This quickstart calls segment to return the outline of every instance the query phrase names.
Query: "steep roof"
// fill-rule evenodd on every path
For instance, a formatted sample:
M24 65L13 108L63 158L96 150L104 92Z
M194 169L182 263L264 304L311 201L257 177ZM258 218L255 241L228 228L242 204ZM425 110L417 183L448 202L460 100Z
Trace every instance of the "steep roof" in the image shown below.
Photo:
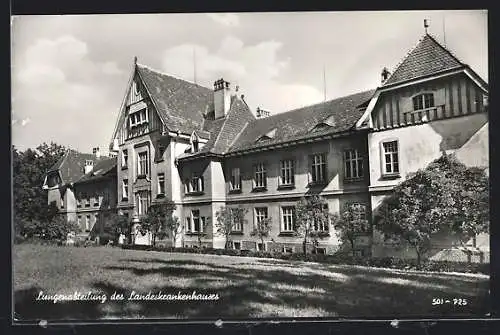
M457 68L463 67L466 65L461 62L444 47L440 44L429 34L425 34L416 46L403 60L382 86L382 87L415 79L428 76L437 73Z
M106 161L113 160L116 162L116 158L100 157L102 158L97 159L95 155L86 153L82 153L72 149L68 149L64 155L50 168L47 172L59 171L63 184L72 183L79 181L84 175L84 168L86 160L92 160L94 163L94 168L102 164L106 167Z
M169 130L189 134L193 131L202 129L204 115L214 110L213 94L213 90L151 69L143 65L137 64L136 68L139 75L146 87L158 111L160 117Z
M375 90L369 90L313 105L270 116L262 119L256 119L248 124L234 142L228 152L233 152L261 147L309 137L316 135L324 135L342 132L351 129L363 114L363 109L357 107L364 104L372 97ZM325 127L319 128L312 134L312 130L317 126L321 125L326 119L332 124ZM262 141L258 141L259 138L273 130L273 137Z
M247 124L255 120L255 117L248 106L243 99L235 95L233 95L231 99L231 105L229 111L225 117L213 120L205 120L204 130L210 133L210 138L200 150L196 153L187 153L177 157L180 159L199 156L209 153L219 154L223 154L227 152L233 142L237 137L241 131L245 128Z
M79 179L75 183L89 182L100 179L106 176L110 172L116 169L117 164L117 160L116 156L111 158L105 158L98 161L94 166L93 170L89 173L85 174Z

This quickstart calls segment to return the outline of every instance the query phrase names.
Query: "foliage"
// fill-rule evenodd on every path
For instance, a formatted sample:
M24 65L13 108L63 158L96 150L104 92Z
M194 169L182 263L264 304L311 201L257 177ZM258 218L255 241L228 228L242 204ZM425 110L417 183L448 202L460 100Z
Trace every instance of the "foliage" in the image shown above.
M63 155L67 149L63 146L52 142L49 144L43 143L35 149L27 149L24 151L20 151L12 145L13 173L13 197L14 213L16 217L21 217L28 220L38 220L42 221L46 219L47 207L47 192L42 187L46 173Z
M333 225L336 230L339 237L344 243L350 243L352 254L355 255L355 244L357 237L361 234L369 232L370 229L369 222L366 217L366 209L363 205L351 204L346 204L340 215L336 214L332 216Z
M176 216L169 216L166 218L165 227L168 233L169 232L172 239L172 246L175 247L178 236L181 234L183 227L178 217Z
M115 212L106 212L103 216L103 236L101 236L101 240L104 237L113 241L117 241L121 233L127 235L130 233L131 223L129 218L124 215L121 215Z
M241 207L232 207L230 208L226 207L222 207L216 213L217 222L215 223L216 231L225 238L225 249L229 249L231 244L231 234L234 230L235 223L240 223L243 225L245 221L244 217L248 210L248 209Z
M449 232L454 233L463 241L481 232L487 232L489 224L488 201L488 178L482 170L475 168L469 168L457 161L454 156L443 154L444 155L431 163L427 168L419 170L410 176L395 188L393 193L383 201L375 217L375 224L387 239L391 238L398 243L405 242L415 249L417 256L417 263L420 264L421 257L431 248L431 239L437 232Z
M255 236L259 238L261 241L263 248L265 248L264 239L266 237L268 237L270 230L271 232L272 223L272 219L269 217L261 220L257 222L253 229L250 233L251 236Z
M171 252L218 255L239 256L278 259L292 261L306 261L330 264L355 265L379 268L387 268L407 270L414 270L440 272L454 272L490 274L490 263L472 263L452 261L437 261L425 260L420 262L420 266L414 259L404 259L392 257L374 258L353 257L352 255L341 253L331 255L319 254L287 253L276 253L247 250L224 249L204 248L162 248L143 245L122 245L123 250L124 249Z
M311 239L314 248L316 248L318 244L318 240L326 230L324 231L320 230L319 227L329 227L331 216L329 212L326 200L322 197L318 195L312 195L310 196L302 197L299 201L296 207L295 219L296 225L295 229L296 234L303 237L303 250L304 256L307 252L307 245Z
M66 240L68 233L73 232L71 233L76 233L80 232L80 227L76 223L76 222L71 220L67 220L66 215L59 214L51 220L44 224L41 230L41 236L43 239L58 240Z
M167 236L167 218L172 216L173 211L175 210L176 206L171 200L165 200L164 202L152 204L149 208L147 214L142 221L140 228L141 233L151 232L152 236L152 242L154 247L157 238L161 239Z

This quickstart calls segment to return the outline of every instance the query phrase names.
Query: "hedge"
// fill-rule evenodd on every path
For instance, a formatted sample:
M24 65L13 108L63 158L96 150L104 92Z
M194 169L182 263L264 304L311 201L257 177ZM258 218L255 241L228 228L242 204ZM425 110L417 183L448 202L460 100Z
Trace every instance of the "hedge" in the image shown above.
M363 257L357 257L344 253L339 253L331 255L317 254L287 253L289 254L246 250L225 249L203 248L188 248L156 247L144 245L122 245L123 249L167 252L188 253L205 254L254 257L263 258L271 258L285 260L308 261L313 262L342 265L356 265L382 268L386 268L440 272L453 272L490 274L490 263L473 263L450 261L440 261L422 260L419 268L416 259L404 259L392 257L375 258Z

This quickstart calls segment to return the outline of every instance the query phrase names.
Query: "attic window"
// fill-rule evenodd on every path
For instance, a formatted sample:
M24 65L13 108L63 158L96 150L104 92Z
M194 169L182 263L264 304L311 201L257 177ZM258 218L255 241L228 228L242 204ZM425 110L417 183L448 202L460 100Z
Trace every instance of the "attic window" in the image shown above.
M315 126L312 130L313 131L318 131L326 129L330 127L334 127L336 123L335 124L335 119L333 115L332 115L327 118L323 120Z
M259 142L269 140L274 138L276 134L277 129L275 128L274 128L268 132L260 137L258 138L256 142Z
M85 162L85 166L93 166L93 160L86 160Z
M145 108L141 110L130 114L129 117L130 127L134 127L148 122L148 115L147 108Z

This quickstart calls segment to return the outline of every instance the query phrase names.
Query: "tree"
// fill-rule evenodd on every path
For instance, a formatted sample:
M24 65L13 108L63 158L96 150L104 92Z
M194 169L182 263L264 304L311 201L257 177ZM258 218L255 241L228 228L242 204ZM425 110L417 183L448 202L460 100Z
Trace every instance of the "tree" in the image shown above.
M107 237L113 241L117 241L121 233L127 234L129 233L131 225L130 219L124 215L119 214L115 212L110 212L103 214L103 231L104 237Z
M166 218L166 230L170 232L172 239L172 245L175 249L177 239L180 234L183 227L180 222L179 218L176 216L171 216Z
M332 220L334 228L335 228L340 239L345 243L350 243L352 253L355 257L355 243L357 238L360 234L368 232L370 227L366 215L366 209L364 205L352 204L346 204L340 215L334 215Z
M217 233L224 236L225 240L225 249L229 249L231 244L231 234L234 230L235 225L239 224L243 225L245 215L248 211L248 209L240 207L234 207L230 208L226 207L222 207L216 213L217 222L215 224Z
M155 246L157 237L161 239L165 237L167 233L167 218L172 216L173 211L175 210L176 206L171 200L167 200L160 203L156 203L151 205L148 209L147 215L144 217L143 221L140 226L141 233L150 232L152 235L152 245Z
M259 238L261 240L261 244L265 251L265 249L264 238L268 236L271 229L272 224L272 220L270 217L266 218L265 218L258 221L257 222L253 229L250 233L251 236L255 236Z
M310 196L302 197L299 201L296 207L295 221L296 225L295 230L296 234L303 237L303 250L304 256L307 252L307 245L310 238L313 243L313 247L316 248L318 244L318 240L328 229L331 219L326 200L322 197L318 195L312 195Z
M44 215L47 204L47 192L42 187L46 173L63 155L67 149L60 145L52 142L49 144L43 143L35 149L27 149L24 151L18 151L16 147L12 145L13 171L13 199L15 218L19 217L29 220L38 220L42 221L46 219Z
M488 193L488 179L483 170L476 168L468 168L452 155L444 154L428 166L408 176L406 180L396 186L393 193L383 201L375 217L375 225L383 233L386 238L391 238L398 242L404 241L414 248L417 256L417 264L420 265L421 259L431 247L431 239L436 233L444 231L455 233L462 242L481 232L487 232L489 228Z
M70 232L76 233L80 232L80 227L76 223L76 222L72 220L68 220L64 214L59 214L53 218L48 223L43 225L41 238L45 239L54 240L54 239L65 240Z

